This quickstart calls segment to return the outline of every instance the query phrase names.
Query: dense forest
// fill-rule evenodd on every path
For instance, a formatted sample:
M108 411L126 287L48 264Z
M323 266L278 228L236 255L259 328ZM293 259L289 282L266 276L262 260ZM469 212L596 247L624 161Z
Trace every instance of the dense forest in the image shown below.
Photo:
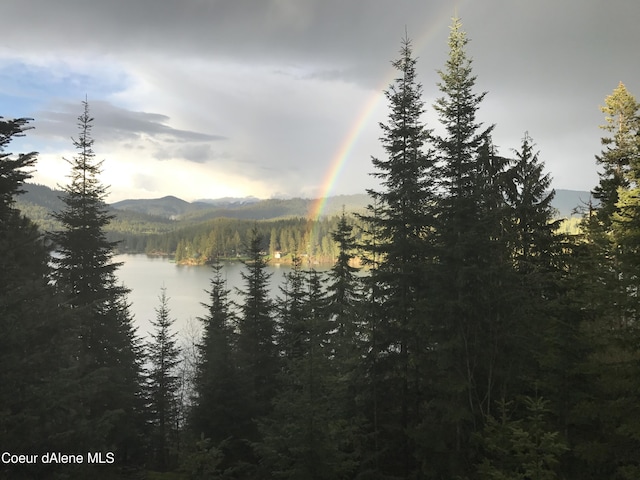
M349 214L364 213L369 197L365 194L351 195L340 195L323 199L324 213L318 218L310 218L309 214L317 200L299 198L238 201L227 203L224 199L189 203L175 197L147 200L127 200L108 205L107 209L113 218L104 230L108 240L118 242L117 251L121 253L142 253L171 256L179 263L200 265L211 262L213 258L239 259L246 255L246 238L254 226L269 239L265 249L272 257L277 251L278 261L291 263L294 252L302 252L308 263L332 264L337 256L335 243L331 235L343 210ZM44 231L56 231L62 227L54 215L62 207L62 192L38 184L25 184L25 193L16 198L16 207ZM569 199L575 200L575 195L569 195Z
M172 256L178 264L201 265L211 263L214 258L231 260L244 258L247 253L245 240L254 226L265 238L264 250L275 262L292 264L295 253L302 255L306 264L334 264L338 254L337 245L332 235L343 212L350 215L357 241L363 243L364 224L359 218L372 198L365 194L340 195L323 199L323 214L311 219L309 213L318 199L279 199L259 200L229 199L189 202L171 196L158 199L142 200L126 200L107 206L113 218L105 228L106 238L117 243L118 253L145 253L149 255ZM16 207L44 231L56 231L62 227L53 215L61 208L63 192L41 185L27 183L24 187L24 193L16 198ZM574 211L590 199L590 192L567 190L558 190L552 201L555 216L562 221L558 229L566 233L578 233L580 219Z
M56 228L45 234L15 204L36 165L37 153L7 153L12 139L29 133L29 119L0 119L0 443L3 449L0 475L5 478L291 479L535 479L640 479L640 334L637 322L640 248L640 105L621 82L605 100L602 151L595 157L601 179L583 210L578 230L561 229L552 204L551 178L528 133L510 157L500 155L491 140L495 127L476 120L486 92L478 92L462 23L454 18L448 41L448 59L440 71L439 96L432 107L439 119L441 134L424 122L425 105L410 41L406 38L393 65L398 75L385 92L389 113L380 130L384 156L371 161L379 187L368 192L371 202L361 213L336 215L311 226L301 217L268 222L219 218L186 226L183 232L159 229L144 248L166 252L175 249L177 259L206 257L212 264L202 335L188 348L181 346L172 327L169 292L160 291L153 335L143 344L132 326L126 287L117 282L116 243L107 233L115 215L105 204L106 188L100 181L101 162L95 160L89 104L83 103L68 183L54 215ZM232 303L218 258L242 252L244 267L241 301ZM275 300L269 297L268 258L278 251L289 252L293 266ZM326 239L334 264L326 274L315 271L307 260ZM368 274L362 275L353 259L359 258Z

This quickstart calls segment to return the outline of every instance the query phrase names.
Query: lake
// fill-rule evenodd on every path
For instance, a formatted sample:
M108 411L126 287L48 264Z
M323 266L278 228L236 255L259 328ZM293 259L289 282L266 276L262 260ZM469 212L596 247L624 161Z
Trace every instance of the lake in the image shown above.
M153 329L150 323L156 316L155 309L159 307L159 298L163 285L166 289L170 318L175 319L174 329L182 335L191 335L193 330L201 328L197 318L206 315L206 309L200 304L204 302L208 303L208 294L204 291L209 289L213 271L210 266L189 266L177 265L166 257L157 257L141 255L117 255L113 261L124 262L117 272L119 279L131 292L128 297L131 304L131 311L134 315L134 323L141 337L147 336ZM241 273L246 268L241 262L225 262L223 268L223 273L232 299L241 300L235 289L244 287ZM268 272L272 273L270 287L272 298L279 294L285 272L291 271L289 266L269 265Z

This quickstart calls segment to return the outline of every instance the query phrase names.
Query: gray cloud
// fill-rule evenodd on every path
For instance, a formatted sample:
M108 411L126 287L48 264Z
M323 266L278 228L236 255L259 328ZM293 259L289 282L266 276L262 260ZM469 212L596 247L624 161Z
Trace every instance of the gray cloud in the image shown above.
M146 137L169 145L178 144L170 148L186 159L200 163L206 161L206 153L211 149L206 142L211 142L226 139L223 136L173 128L168 125L170 119L167 115L127 110L105 101L89 101L90 114L94 119L93 125L94 129L93 137L101 142L122 142L132 148L142 148L135 141ZM35 125L37 129L37 135L63 138L76 137L77 130L70 131L70 126L77 124L77 119L83 108L80 102L76 104L64 101L55 103L51 109L43 111L37 113Z
M363 106L317 92L347 85L369 92L378 91L390 81L390 61L396 57L405 29L414 42L419 78L424 87L429 121L436 126L430 102L438 96L437 71L446 61L448 26L456 8L471 41L467 49L473 57L478 90L489 91L479 115L486 124L496 123L496 142L504 153L517 146L525 131L531 133L560 188L590 188L596 179L593 157L600 149L598 125L603 122L598 107L621 79L632 92L640 92L640 63L634 61L640 34L636 24L640 14L640 3L623 0L548 0L526 1L500 0L428 0L423 2L376 0L249 0L245 1L201 0L115 0L107 2L80 0L3 0L3 34L0 55L20 55L38 60L59 57L88 59L99 64L113 62L125 72L146 73L145 80L163 93L160 99L147 98L138 112L117 105L116 98L89 100L96 120L95 137L140 149L139 139L149 139L145 152L156 159L182 158L194 163L211 162L218 169L264 182L282 191L304 191L318 186ZM369 154L377 154L377 122L385 120L384 113L366 121L374 126L366 130L343 171L349 180L335 183L347 194L371 186ZM38 134L66 138L73 135L79 104L59 103L35 116ZM175 118L195 120L178 128L170 126ZM280 75L281 82L266 77L265 72Z
M166 144L157 148L152 155L155 158L159 160L166 160L178 158L187 160L196 163L206 163L220 157L216 155L209 144L201 143L187 143L189 144L174 145Z
M383 73L397 50L397 46L407 24L409 31L421 35L425 24L436 17L442 21L441 30L446 32L446 25L454 9L448 0L435 0L417 3L380 0L361 2L345 2L341 0L258 0L237 2L189 0L178 2L171 0L139 0L132 2L124 0L105 2L78 0L59 0L54 6L47 0L34 0L27 5L22 0L4 0L3 16L7 25L29 25L40 34L28 36L20 35L13 40L11 34L4 36L7 48L67 51L79 55L96 53L117 57L156 54L168 57L202 58L264 64L313 64L322 69L331 69L338 65L352 72L360 72L356 79L371 86L371 79L367 75L373 67L377 73Z
M419 55L432 70L442 65L431 61L442 59L449 19L457 8L484 63L492 69L524 81L520 67L545 65L551 69L571 70L591 64L593 72L615 63L616 51L625 43L633 46L640 35L635 28L639 6L634 2L619 0L604 2L593 0L542 0L531 2L492 0L484 2L437 0L421 2L390 2L383 0L348 2L341 0L276 0L230 1L117 0L106 2L79 0L59 0L53 5L49 0L3 0L3 13L6 32L2 41L9 48L67 49L74 52L97 51L118 57L130 54L155 52L163 55L269 63L311 63L331 69L335 64L365 72L372 67L381 73L395 54L406 26L410 36L417 39L434 29L438 30L437 42L431 43ZM28 24L37 35L18 35Z

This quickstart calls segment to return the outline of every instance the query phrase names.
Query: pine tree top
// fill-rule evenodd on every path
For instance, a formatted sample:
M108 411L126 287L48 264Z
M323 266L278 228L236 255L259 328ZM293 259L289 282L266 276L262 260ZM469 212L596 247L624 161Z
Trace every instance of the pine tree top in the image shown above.
M25 181L31 177L31 173L30 169L35 165L36 159L36 153L32 152L15 156L10 153L5 153L5 149L13 139L23 136L25 131L34 127L27 126L32 119L28 118L6 119L0 116L0 208L5 209L9 208L14 202L14 196L23 192L22 187Z

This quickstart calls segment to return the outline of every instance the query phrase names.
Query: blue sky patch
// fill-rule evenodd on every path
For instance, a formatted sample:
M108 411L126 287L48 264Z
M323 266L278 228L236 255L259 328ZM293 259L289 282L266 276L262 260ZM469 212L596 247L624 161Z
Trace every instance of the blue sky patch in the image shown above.
M33 116L54 100L75 100L79 102L84 99L86 95L90 99L103 99L124 90L129 83L127 76L124 72L99 68L93 65L90 72L76 71L65 63L59 62L48 66L33 65L21 62L0 62L0 115L5 117L22 116Z

